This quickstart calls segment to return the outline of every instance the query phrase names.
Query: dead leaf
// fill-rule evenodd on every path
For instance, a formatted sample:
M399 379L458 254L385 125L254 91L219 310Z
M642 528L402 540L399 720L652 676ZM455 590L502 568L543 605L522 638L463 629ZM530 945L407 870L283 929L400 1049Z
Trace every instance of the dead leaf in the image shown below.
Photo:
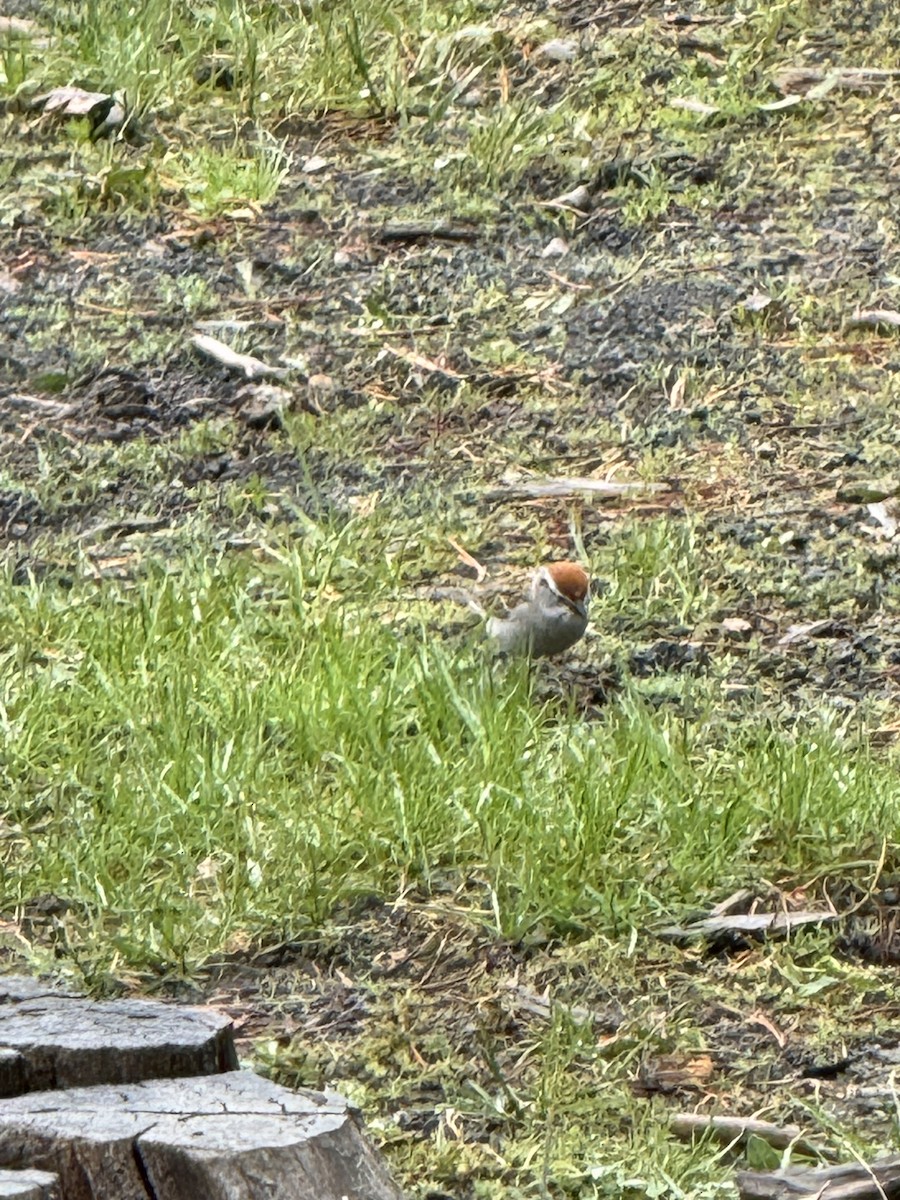
M221 864L218 860L211 856L207 856L197 865L195 873L196 879L204 881L214 879L220 870Z
M377 508L382 495L381 491L377 490L366 494L348 497L348 503L350 508L356 515L362 518L367 518L371 516Z
M776 88L783 93L801 93L804 98L820 98L834 88L859 91L870 91L879 86L883 86L900 75L900 71L894 69L837 67L832 69L821 69L799 66L785 68L775 75L773 81Z
M120 578L124 578L133 571L137 554L126 554L128 555L100 556L92 559L90 573L93 577L98 578L105 576L112 576Z
M641 1065L633 1089L638 1095L650 1095L655 1093L668 1094L685 1088L696 1090L702 1087L710 1078L714 1071L714 1062L709 1054L697 1054L691 1055L674 1053L645 1060Z
M723 933L784 934L797 927L809 924L828 923L837 919L837 913L826 911L806 911L802 912L790 912L739 914L704 918L681 927L669 927L660 931L660 936L677 939Z
M721 901L710 910L709 915L714 917L722 916L740 909L746 909L754 898L754 892L748 888L740 888Z
M323 397L336 391L337 386L334 379L329 375L322 373L314 373L307 378L307 386L311 393Z
M803 102L804 97L796 94L789 94L780 100L772 102L765 103L758 106L759 111L768 112L780 111L797 105Z
M511 91L511 87L509 71L505 64L501 64L498 74L500 101L501 106L505 106L508 104Z

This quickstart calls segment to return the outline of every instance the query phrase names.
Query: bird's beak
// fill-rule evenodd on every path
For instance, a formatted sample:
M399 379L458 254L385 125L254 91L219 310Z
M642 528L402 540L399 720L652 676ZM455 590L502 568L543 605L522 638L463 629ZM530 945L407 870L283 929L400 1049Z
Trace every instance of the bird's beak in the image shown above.
M570 610L584 620L587 621L587 611L586 602L582 600L575 600L563 595L559 596Z

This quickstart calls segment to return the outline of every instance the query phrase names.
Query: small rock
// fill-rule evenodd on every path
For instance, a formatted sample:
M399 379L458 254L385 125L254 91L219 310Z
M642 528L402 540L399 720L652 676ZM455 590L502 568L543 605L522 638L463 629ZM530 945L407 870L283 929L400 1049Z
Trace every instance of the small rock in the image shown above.
M569 247L566 241L560 237L553 237L547 244L542 251L541 258L556 257L562 257L569 253Z
M726 635L735 640L746 641L751 637L753 630L751 623L744 618L736 617L729 617L722 620L721 625L721 629Z
M543 57L558 62L575 60L578 48L578 44L574 41L566 39L552 39L541 45L535 52L536 57Z
M570 191L554 198L549 203L554 206L576 209L580 212L590 212L593 204L591 194L585 185L580 185Z
M283 427L283 413L292 406L293 395L290 390L270 384L252 384L240 389L237 395L239 402L239 416L250 429L279 429Z
M471 109L481 107L485 101L485 96L483 90L476 87L469 89L458 98L457 103L460 107Z

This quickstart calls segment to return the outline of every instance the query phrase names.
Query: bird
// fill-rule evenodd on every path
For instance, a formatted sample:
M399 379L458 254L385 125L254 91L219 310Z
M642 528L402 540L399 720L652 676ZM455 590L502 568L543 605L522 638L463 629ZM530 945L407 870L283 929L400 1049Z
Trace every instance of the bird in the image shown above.
M541 566L534 572L525 600L502 617L489 617L487 623L487 633L496 649L501 652L535 658L555 655L568 649L584 635L588 622L589 578L582 565L569 561L558 561Z

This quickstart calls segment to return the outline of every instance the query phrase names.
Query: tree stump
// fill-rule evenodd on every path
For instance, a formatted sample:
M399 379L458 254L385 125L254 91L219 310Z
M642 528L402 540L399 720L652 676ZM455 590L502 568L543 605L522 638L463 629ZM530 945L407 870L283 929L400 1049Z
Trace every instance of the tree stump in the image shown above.
M379 1157L364 1137L358 1112L339 1094L286 1089L238 1068L231 1022L214 1011L135 1000L94 1002L25 980L0 979L0 1095L0 1168L17 1168L0 1172L0 1195L32 1200L251 1200L402 1200Z

